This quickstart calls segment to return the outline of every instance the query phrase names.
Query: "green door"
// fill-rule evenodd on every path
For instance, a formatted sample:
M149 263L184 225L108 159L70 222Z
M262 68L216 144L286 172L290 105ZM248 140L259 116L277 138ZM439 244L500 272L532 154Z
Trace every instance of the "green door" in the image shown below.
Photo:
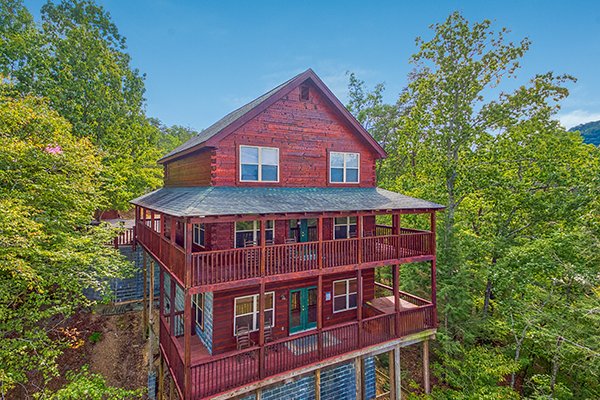
M312 329L316 327L317 307L317 288L313 286L304 288L296 289L290 291L290 334Z
M299 233L300 231L299 237L299 241L302 242L307 242L309 237L308 230L308 220L306 219L302 219L300 220Z

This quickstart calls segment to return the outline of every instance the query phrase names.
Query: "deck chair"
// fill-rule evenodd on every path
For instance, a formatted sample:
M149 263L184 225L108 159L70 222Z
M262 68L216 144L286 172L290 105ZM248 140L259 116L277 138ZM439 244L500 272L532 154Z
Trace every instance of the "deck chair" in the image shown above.
M255 345L254 341L250 338L250 330L248 326L241 326L236 328L236 340L237 350L242 350L250 348Z
M265 345L274 341L273 330L272 324L270 320L265 322L264 337L264 339ZM278 352L279 350L279 345L274 345L269 347L269 351Z

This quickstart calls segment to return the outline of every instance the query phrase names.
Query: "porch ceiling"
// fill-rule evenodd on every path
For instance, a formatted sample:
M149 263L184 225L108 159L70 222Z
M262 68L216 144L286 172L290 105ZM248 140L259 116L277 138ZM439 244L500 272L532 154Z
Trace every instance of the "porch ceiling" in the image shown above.
M367 211L382 210L437 210L445 208L438 204L378 188L331 188L243 187L209 186L211 187L176 187L162 188L131 201L132 204L177 217L191 217L260 214L306 213Z

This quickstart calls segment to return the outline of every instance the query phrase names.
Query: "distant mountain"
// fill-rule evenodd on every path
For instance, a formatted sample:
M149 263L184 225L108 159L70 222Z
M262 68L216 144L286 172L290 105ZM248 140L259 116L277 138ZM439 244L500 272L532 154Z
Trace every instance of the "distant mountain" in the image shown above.
M578 125L568 130L571 131L579 131L583 137L585 143L592 144L597 145L595 146L600 146L600 121L594 121Z

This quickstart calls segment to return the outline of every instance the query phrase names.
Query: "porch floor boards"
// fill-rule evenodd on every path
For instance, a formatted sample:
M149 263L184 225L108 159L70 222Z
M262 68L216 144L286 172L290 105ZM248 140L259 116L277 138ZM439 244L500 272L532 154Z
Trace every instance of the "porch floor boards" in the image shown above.
M395 300L394 296L389 296L385 297L381 297L373 299L367 303L377 310L383 314L393 314L395 311ZM405 300L400 299L400 310L404 310L418 308L418 306Z

